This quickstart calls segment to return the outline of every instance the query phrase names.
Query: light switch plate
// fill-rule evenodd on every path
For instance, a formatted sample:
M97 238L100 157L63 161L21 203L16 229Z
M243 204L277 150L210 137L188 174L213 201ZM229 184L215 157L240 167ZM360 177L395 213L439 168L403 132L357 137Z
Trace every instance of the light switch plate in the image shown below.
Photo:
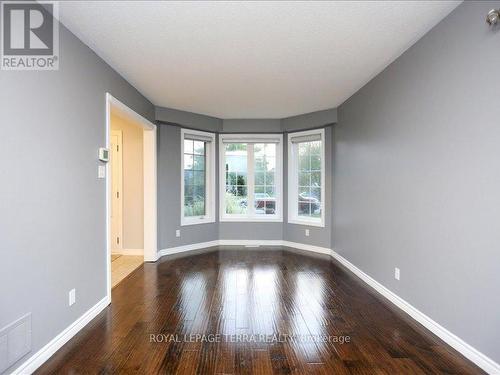
M305 229L305 236L309 236L310 234L310 230L309 229Z
M99 165L98 168L98 178L100 179L104 179L106 176L106 167L103 165Z
M73 289L71 291L70 289L68 296L69 298L68 302L70 307L71 306L76 302L76 291L77 290Z
M180 230L178 230L180 229L176 230L176 237L180 237Z

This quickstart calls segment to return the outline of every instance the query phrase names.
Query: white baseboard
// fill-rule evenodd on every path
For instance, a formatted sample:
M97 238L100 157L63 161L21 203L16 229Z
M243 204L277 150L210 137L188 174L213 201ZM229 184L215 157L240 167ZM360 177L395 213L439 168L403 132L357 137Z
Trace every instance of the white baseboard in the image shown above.
M328 248L317 246L299 243L287 241L281 241L283 246L294 248L302 250L309 251L322 254L331 255L332 255L332 250Z
M249 247L270 246L282 246L283 241L279 240L219 240L219 245L222 246L245 246Z
M82 329L103 310L109 305L110 301L109 296L107 296L100 301L86 312L79 318L33 355L20 366L11 373L14 374L24 375L33 373L57 351Z
M205 242L192 244L175 247L163 249L159 251L158 255L161 257L166 255L170 255L189 251L201 249L220 245L218 240L213 240L215 241L211 241Z
M500 374L500 365L476 349L471 346L423 313L406 301L398 296L381 284L358 268L346 259L332 249L331 253L332 257L338 261L367 284L374 289L380 294L387 299L445 342L489 374Z

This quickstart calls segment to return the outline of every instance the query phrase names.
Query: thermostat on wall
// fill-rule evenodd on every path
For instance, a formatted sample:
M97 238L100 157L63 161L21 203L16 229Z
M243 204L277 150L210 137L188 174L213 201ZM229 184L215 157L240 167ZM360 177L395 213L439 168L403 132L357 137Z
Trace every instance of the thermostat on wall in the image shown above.
M109 149L101 147L100 149L99 147L99 160L103 162L108 162L109 160Z

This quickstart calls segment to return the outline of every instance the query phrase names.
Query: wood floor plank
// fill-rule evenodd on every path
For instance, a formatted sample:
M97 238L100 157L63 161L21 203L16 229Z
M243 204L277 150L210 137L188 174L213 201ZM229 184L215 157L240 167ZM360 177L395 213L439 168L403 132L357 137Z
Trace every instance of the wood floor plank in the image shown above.
M37 374L332 374L483 374L481 370L435 336L368 288L331 258L282 249L215 249L203 252L165 257L156 263L144 264L112 290L112 304L38 369Z

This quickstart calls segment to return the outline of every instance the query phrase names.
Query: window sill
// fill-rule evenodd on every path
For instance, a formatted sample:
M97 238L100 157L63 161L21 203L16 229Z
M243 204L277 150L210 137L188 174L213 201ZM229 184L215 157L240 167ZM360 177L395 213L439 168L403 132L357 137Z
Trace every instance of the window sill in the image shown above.
M314 221L295 219L289 219L288 222L289 224L293 224L307 226L321 227L324 228L325 226L324 222L320 221Z
M282 223L283 219L279 217L267 218L257 218L251 217L253 218L233 217L220 217L219 221L222 222L255 222L257 223L262 222L264 223L269 222Z
M182 219L181 222L181 226L189 226L193 225L204 224L215 223L215 219L213 218L205 218L201 219Z

